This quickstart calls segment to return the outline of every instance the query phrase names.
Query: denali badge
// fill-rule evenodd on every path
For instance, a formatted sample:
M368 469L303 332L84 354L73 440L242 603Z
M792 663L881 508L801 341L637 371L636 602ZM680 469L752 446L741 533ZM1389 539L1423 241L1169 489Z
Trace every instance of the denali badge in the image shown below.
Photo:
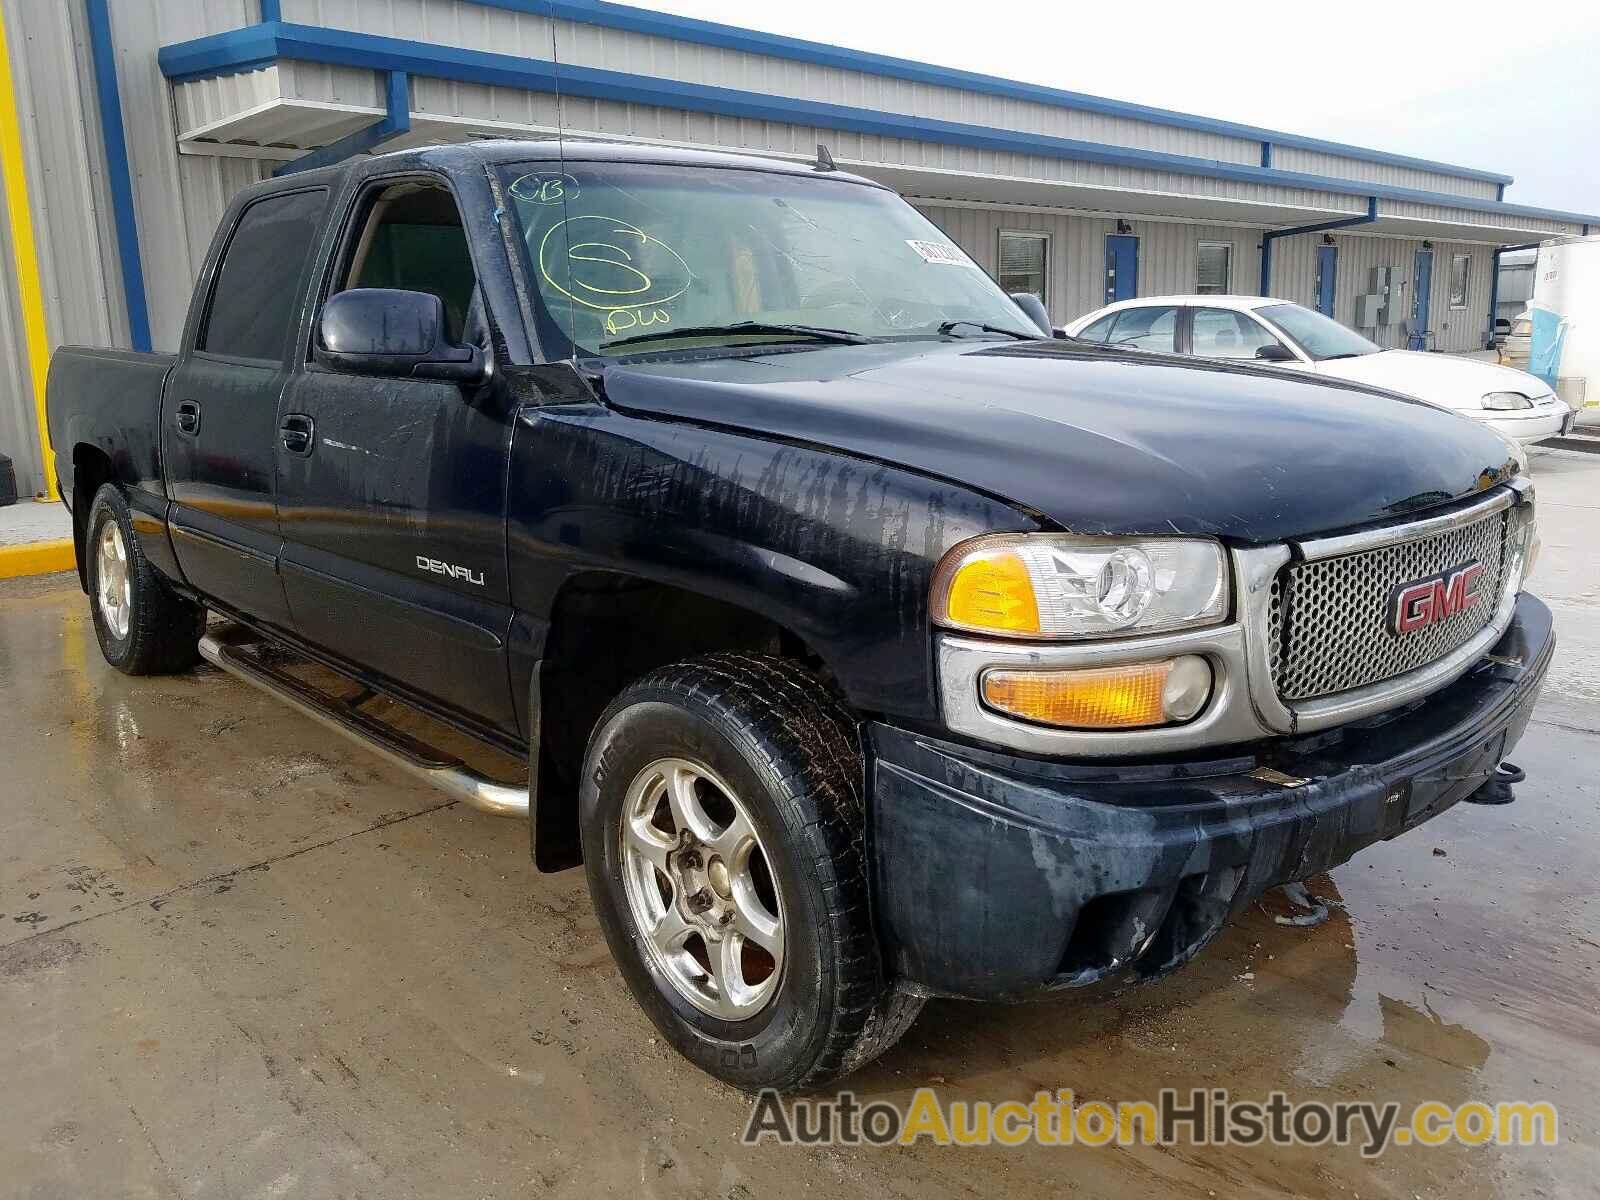
M468 567L450 564L442 561L419 555L415 560L418 569L465 581L479 587L484 586L484 577L481 571L475 573Z
M1387 625L1390 632L1397 636L1413 633L1444 620L1475 605L1483 599L1477 588L1478 580L1485 568L1481 562L1476 560L1427 578L1402 584L1391 593Z

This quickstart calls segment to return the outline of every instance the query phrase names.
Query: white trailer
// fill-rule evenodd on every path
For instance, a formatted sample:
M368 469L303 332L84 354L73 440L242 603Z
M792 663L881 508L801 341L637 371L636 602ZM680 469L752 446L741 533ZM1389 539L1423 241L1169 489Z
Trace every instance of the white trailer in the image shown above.
M1538 247L1531 304L1532 330L1528 371L1548 382L1571 407L1579 411L1580 423L1600 425L1600 236L1556 238L1544 242Z

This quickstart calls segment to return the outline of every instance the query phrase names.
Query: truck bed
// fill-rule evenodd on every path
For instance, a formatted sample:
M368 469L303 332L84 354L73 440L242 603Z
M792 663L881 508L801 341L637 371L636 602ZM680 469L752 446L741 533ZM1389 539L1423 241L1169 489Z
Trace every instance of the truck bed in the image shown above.
M132 487L165 495L160 482L159 438L162 425L161 406L165 382L176 361L176 355L64 345L53 354L47 381L47 418L63 498L71 508L75 501L75 462L90 446L115 465L117 477Z

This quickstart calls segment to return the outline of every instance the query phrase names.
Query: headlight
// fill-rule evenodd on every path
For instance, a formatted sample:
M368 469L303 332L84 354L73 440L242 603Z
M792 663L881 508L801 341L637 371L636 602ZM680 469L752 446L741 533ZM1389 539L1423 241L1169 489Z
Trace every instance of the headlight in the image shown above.
M1496 391L1484 395L1481 400L1482 408L1490 410L1510 410L1531 409L1534 405L1532 400L1524 394L1510 391Z
M1513 592L1519 592L1533 571L1541 546L1537 528L1535 507L1531 502L1513 507L1509 513L1508 541L1507 586Z
M1047 639L1094 637L1126 632L1150 632L1217 623L1228 611L1227 569L1221 545L1201 538L1107 539L1048 534L1004 535L977 537L950 550L935 573L932 600L933 621L946 627L983 633Z

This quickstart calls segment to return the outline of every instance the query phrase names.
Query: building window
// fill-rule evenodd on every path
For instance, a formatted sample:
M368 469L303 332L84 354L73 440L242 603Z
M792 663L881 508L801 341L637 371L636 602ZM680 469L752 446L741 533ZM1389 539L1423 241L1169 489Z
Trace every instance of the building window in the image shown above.
M999 259L998 280L1002 289L1009 293L1028 293L1036 296L1048 306L1049 300L1047 292L1048 236L1040 233L1003 232L999 233Z
M1231 288L1231 259L1232 243L1222 242L1202 241L1197 244L1197 282L1195 290L1199 294L1227 294Z
M1468 299L1468 286L1470 259L1467 254L1453 255L1451 261L1449 304L1451 308L1466 308Z

